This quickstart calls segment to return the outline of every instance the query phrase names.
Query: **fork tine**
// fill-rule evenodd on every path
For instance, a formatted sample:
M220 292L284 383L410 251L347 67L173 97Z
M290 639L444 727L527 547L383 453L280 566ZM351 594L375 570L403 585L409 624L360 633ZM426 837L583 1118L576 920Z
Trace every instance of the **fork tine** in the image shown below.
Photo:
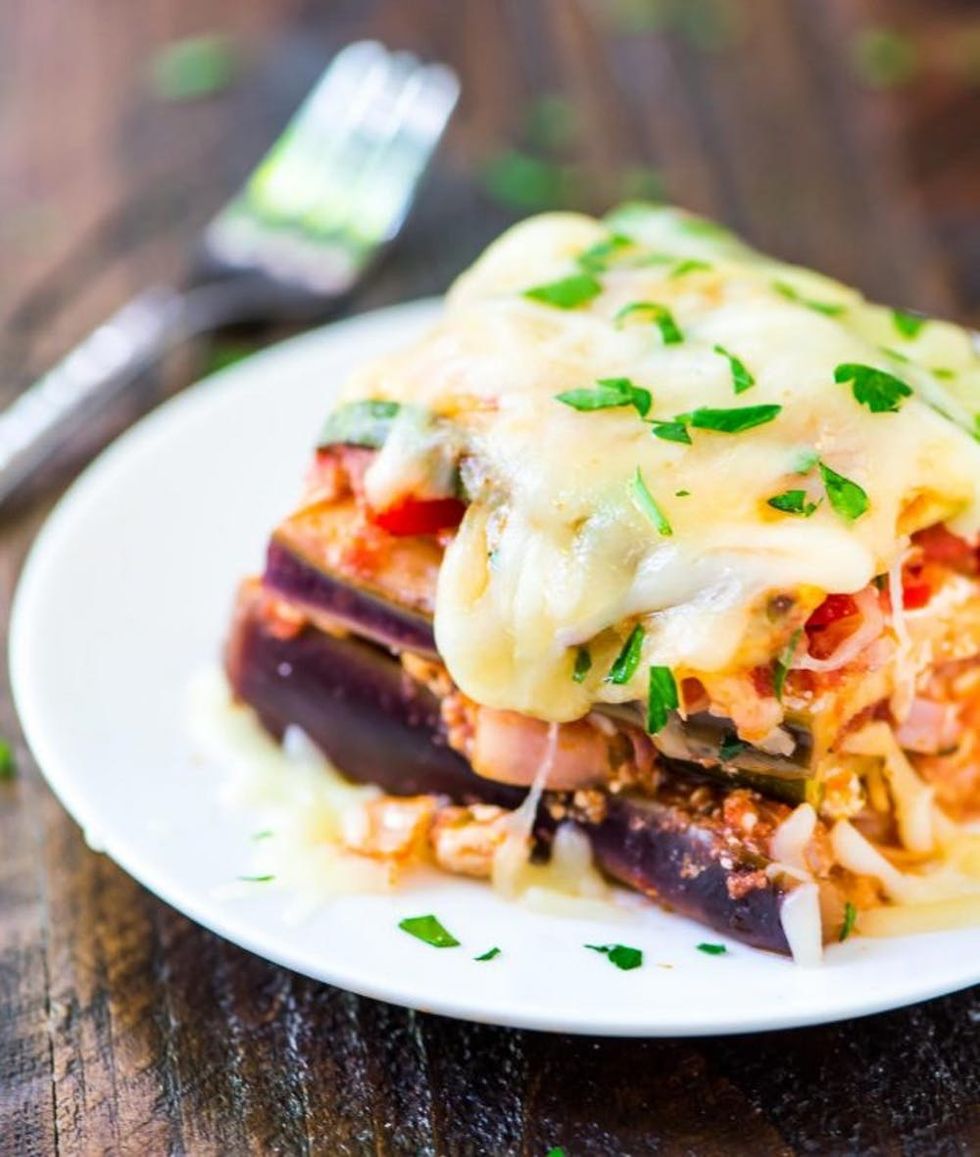
M205 245L212 257L238 267L257 265L287 281L299 279L318 292L334 292L357 274L375 249L395 235L405 216L416 186L455 105L459 88L455 74L443 65L423 65L409 53L390 53L377 42L360 42L341 51L237 197L212 222L205 234Z

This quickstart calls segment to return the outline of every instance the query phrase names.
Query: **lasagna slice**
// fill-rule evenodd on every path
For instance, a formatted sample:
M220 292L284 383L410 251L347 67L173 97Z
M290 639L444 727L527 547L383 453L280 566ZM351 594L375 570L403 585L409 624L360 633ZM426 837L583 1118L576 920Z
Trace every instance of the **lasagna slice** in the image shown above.
M760 256L716 225L673 209L628 205L601 222L573 214L544 215L513 228L449 292L441 322L413 347L369 364L346 385L320 436L300 506L272 534L264 575L243 584L225 658L233 690L275 735L298 725L346 776L384 790L363 833L365 853L424 855L449 871L490 878L506 854L544 858L573 831L606 875L718 930L759 947L807 959L891 905L977 899L963 862L963 826L980 808L979 362L970 335L954 325L871 304L834 280Z

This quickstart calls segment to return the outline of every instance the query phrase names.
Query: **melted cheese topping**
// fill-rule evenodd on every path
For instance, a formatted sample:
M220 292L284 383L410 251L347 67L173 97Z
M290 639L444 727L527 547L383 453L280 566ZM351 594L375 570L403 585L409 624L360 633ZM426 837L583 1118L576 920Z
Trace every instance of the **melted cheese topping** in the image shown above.
M971 433L980 403L980 364L965 330L931 321L911 340L898 331L889 312L833 280L759 256L723 231L674 210L635 208L606 225L581 215L557 214L531 219L503 235L450 291L442 321L420 344L369 366L348 386L347 398L378 397L422 406L448 420L462 451L470 506L440 570L435 615L437 645L456 684L477 702L553 720L577 719L595 703L645 698L648 664L666 665L678 673L717 672L768 660L765 633L749 629L773 591L856 592L894 563L914 530L943 519L967 535L979 527L980 447ZM691 429L691 446L658 439L632 406L582 413L556 400L557 393L624 376L653 394L649 418L667 419L699 407L783 406L775 421L737 434ZM597 274L603 292L578 308L562 309L526 298L524 290L577 273L576 256L609 236L610 228L633 237L647 264L626 259ZM842 362L877 366L901 378L915 390L896 413L871 413L833 373ZM854 523L842 518L826 499L811 453L867 491L871 509ZM632 302L656 302L669 308L685 339L666 346L652 323L613 324L617 312ZM619 687L603 679L634 622L645 626L643 660L630 682ZM636 507L629 492L637 468L673 529L664 537ZM787 489L804 489L820 506L810 519L776 512L765 500ZM729 361L714 350L718 344L741 360L756 379L753 387L736 396ZM589 642L593 669L581 684L571 679L575 645ZM693 258L711 266L677 273L677 262ZM808 306L805 300L841 308L834 316ZM380 469L391 479L392 453L382 453ZM810 470L797 472L809 452Z

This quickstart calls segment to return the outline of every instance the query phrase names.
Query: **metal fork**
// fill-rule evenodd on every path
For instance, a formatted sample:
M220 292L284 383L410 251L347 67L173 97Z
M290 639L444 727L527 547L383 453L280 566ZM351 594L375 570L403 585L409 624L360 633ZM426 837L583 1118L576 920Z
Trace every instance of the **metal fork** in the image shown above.
M412 204L419 181L454 108L460 90L457 76L443 64L424 65L408 53L391 53L376 42L359 42L341 50L241 191L212 219L199 240L186 287L151 287L124 306L0 415L0 502L4 502L63 441L69 432L179 342L231 323L258 320L314 321L347 295L382 250L396 236Z

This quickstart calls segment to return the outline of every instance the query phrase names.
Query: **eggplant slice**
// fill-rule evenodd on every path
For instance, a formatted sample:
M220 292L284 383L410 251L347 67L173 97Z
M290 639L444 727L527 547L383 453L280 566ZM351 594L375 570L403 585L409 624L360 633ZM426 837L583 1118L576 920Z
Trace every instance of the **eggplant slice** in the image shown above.
M268 547L263 585L269 590L312 610L324 613L343 627L383 645L393 652L409 650L428 658L438 659L432 624L426 616L400 606L381 596L360 588L305 559L274 538Z
M280 737L288 725L299 725L349 779L374 784L393 795L440 794L458 803L490 803L509 808L517 807L527 792L477 776L464 758L447 745L437 698L410 677L390 653L362 638L331 636L308 624L288 638L271 629L261 609L263 595L254 589L243 591L226 655L227 671L236 697L253 707L266 729ZM547 844L559 814L573 819L590 838L597 864L612 877L707 926L760 948L788 955L789 949L780 921L780 908L787 892L782 883L765 875L769 861L718 822L716 809L691 804L696 789L716 802L724 799L724 788L672 767L665 784L653 797L605 794L604 806L581 811L566 793L544 793L536 833Z

